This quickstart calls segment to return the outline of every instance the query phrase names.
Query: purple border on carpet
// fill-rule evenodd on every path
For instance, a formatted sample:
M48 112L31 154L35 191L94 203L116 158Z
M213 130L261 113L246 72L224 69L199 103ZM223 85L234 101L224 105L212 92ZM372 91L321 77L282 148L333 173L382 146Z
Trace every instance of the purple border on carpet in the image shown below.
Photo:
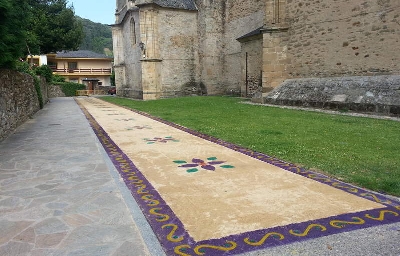
M331 186L381 204L386 205L384 208L339 215L310 221L248 232L229 236L218 239L214 239L196 242L186 231L183 224L177 217L161 196L134 164L113 141L87 110L78 103L111 160L123 179L126 185L135 199L160 242L167 255L232 255L305 240L379 225L400 222L400 204L393 201L382 195L347 184L318 173L312 172L261 153L250 150L195 131L150 115L146 113L126 108L131 111L212 142L289 171Z

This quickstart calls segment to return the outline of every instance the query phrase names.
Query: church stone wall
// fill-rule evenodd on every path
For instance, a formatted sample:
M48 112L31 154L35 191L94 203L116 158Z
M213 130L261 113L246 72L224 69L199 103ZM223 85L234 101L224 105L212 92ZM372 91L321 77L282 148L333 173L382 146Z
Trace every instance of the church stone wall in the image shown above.
M199 74L201 82L206 85L208 94L223 94L233 90L239 90L242 84L241 45L236 39L262 26L264 21L265 5L265 1L261 0L253 0L209 1L195 1L199 10L198 15L199 58L200 63Z
M197 52L198 48L197 27L197 12L181 10L160 9L158 15L160 24L164 24L162 28L158 33L159 41L163 44L160 48L161 64L161 97L169 97L181 95L182 89L187 86L197 87L199 78L197 74L198 62L198 56Z
M249 97L253 96L256 92L262 92L262 71L263 61L261 51L262 53L263 44L262 35L258 35L257 37L253 37L242 43L241 51L241 67L242 71L240 80L241 82L240 87L241 97Z
M400 9L398 0L355 0L351 1L345 0L305 0L299 1L287 0L287 12L289 19L289 41L287 45L288 58L290 62L287 70L290 77L325 77L394 74L400 74Z
M208 0L195 0L198 10L198 34L199 48L198 52L199 58L199 67L198 74L200 78L200 82L207 88L207 93L210 95L223 93L224 89L223 82L223 77L224 55L223 51L224 47L224 43L223 39L225 28L225 1L221 0L214 1Z
M115 33L120 33L118 37L113 36L114 44L114 54L116 79L120 79L116 82L117 86L117 95L125 97L140 98L142 97L141 69L141 65L140 61L141 57L141 51L139 47L140 38L139 11L130 11L125 18L126 22L125 22L115 29Z
M263 26L265 13L265 1L259 0L235 0L227 2L226 23L226 27L224 39L225 43L224 56L225 54L224 67L224 82L227 92L240 90L241 87L245 86L245 79L243 79L245 56L242 52L241 45L236 39ZM258 52L251 56L258 55L261 59L262 52L257 43L253 49L247 47L247 51ZM253 58L250 61L258 62L258 58ZM258 77L260 73L260 69L256 71ZM253 66L258 65L255 62Z

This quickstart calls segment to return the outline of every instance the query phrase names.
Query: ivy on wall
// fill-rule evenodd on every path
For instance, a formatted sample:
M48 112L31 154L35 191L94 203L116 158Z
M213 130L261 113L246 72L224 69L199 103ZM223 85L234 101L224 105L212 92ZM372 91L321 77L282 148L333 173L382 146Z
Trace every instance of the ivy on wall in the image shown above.
M86 88L86 86L82 84L69 82L56 82L52 83L55 85L59 85L60 86L62 91L65 95L67 97L72 97L76 95L76 91L79 90L85 90Z

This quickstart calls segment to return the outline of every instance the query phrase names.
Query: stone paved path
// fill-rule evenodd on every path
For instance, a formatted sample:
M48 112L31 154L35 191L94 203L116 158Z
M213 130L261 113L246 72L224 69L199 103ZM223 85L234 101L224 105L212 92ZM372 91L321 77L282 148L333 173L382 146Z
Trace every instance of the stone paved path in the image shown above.
M102 149L83 114L72 98L56 98L33 118L18 128L16 132L0 144L0 255L42 255L150 255L132 217L131 211L128 207L108 165Z
M56 98L32 119L17 129L16 133L0 143L0 255L130 255L134 256L149 255L161 256L165 255L158 241L113 165L91 129L87 120L73 99L69 98ZM243 254L247 256L292 255L400 255L400 222L376 226L260 250ZM399 198L391 198L399 202Z

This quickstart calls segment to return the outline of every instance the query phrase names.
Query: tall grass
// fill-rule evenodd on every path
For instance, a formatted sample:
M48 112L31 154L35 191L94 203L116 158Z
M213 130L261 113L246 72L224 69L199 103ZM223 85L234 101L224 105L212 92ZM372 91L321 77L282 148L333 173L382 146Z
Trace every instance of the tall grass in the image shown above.
M166 99L154 101L138 101L113 97L103 97L104 100L139 110L212 136L297 164L306 168L313 169L350 183L373 190L390 194L400 196L400 122L359 117L344 116L245 104L240 103L241 99L228 97L190 97Z

